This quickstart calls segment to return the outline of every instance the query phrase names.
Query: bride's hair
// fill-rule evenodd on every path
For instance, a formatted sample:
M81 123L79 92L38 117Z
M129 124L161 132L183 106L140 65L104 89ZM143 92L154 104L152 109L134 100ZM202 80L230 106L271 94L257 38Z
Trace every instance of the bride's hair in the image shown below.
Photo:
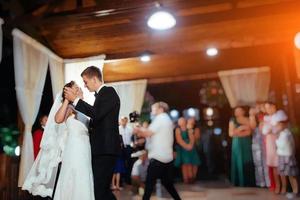
M74 86L75 85L75 81L70 81L70 82L64 85L63 89L64 91L65 87L70 87L70 88ZM65 99L65 96L63 91L62 94L62 103Z

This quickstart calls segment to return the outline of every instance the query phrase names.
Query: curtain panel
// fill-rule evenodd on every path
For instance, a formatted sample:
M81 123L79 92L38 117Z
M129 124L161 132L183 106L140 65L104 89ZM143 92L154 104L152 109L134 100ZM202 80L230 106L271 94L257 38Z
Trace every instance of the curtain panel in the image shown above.
M107 84L115 88L120 98L121 104L119 117L127 116L127 118L130 112L136 111L140 113L141 111L144 100L145 92L146 92L147 80L137 80L133 81L115 82Z
M14 30L13 33L14 68L15 76L15 85L17 101L19 110L23 121L25 125L25 129L24 133L23 142L21 149L21 157L19 175L19 179L18 186L21 187L32 165L34 160L33 155L33 146L31 129L34 122L37 116L42 96L42 93L46 77L48 65L48 56L46 52L40 50L40 44L36 41L28 37L17 30Z
M252 105L259 101L265 101L268 99L268 95L270 84L270 71L269 67L261 67L257 68L252 68L233 70L223 71L219 71L218 74L227 97L231 107L241 106L246 105Z

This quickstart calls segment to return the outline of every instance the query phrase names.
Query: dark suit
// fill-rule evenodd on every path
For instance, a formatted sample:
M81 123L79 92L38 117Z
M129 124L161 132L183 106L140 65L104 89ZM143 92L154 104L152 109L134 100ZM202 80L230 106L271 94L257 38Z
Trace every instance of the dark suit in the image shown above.
M105 86L96 94L96 98L93 106L81 100L79 100L75 108L77 110L83 113L91 118L90 127L90 138L92 157L92 164L94 179L94 184L95 200L111 200L115 199L115 198L110 189L110 185L117 156L120 154L120 143L119 136L118 121L120 105L120 100L114 88Z

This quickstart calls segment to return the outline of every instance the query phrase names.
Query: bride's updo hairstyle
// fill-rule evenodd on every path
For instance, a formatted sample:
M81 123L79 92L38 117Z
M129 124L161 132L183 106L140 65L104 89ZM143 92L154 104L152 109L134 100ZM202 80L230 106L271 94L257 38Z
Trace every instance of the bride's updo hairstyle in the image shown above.
M75 82L74 81L70 81L70 82L64 85L63 90L64 92L65 87L67 87L72 88L75 84ZM65 99L65 95L63 91L62 93L62 101L63 103Z

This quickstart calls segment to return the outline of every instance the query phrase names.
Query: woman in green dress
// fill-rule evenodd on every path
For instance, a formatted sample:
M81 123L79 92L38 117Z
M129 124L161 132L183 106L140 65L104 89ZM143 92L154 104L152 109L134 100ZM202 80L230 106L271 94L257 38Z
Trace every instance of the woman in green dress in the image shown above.
M245 111L242 107L238 107L234 109L234 117L230 120L229 125L229 136L232 137L232 146L231 169L231 181L233 185L238 186L254 186L254 172L252 155L251 142L251 130L250 125L249 118L245 116Z
M187 124L186 119L182 118L181 117L178 121L178 128L176 128L175 132L175 136L177 144L176 149L176 153L175 166L180 167L181 167L182 171L183 179L184 183L190 183L194 182L193 167L195 166L199 166L200 164L200 160L197 153L195 146L195 139L192 129L188 130L187 128Z

